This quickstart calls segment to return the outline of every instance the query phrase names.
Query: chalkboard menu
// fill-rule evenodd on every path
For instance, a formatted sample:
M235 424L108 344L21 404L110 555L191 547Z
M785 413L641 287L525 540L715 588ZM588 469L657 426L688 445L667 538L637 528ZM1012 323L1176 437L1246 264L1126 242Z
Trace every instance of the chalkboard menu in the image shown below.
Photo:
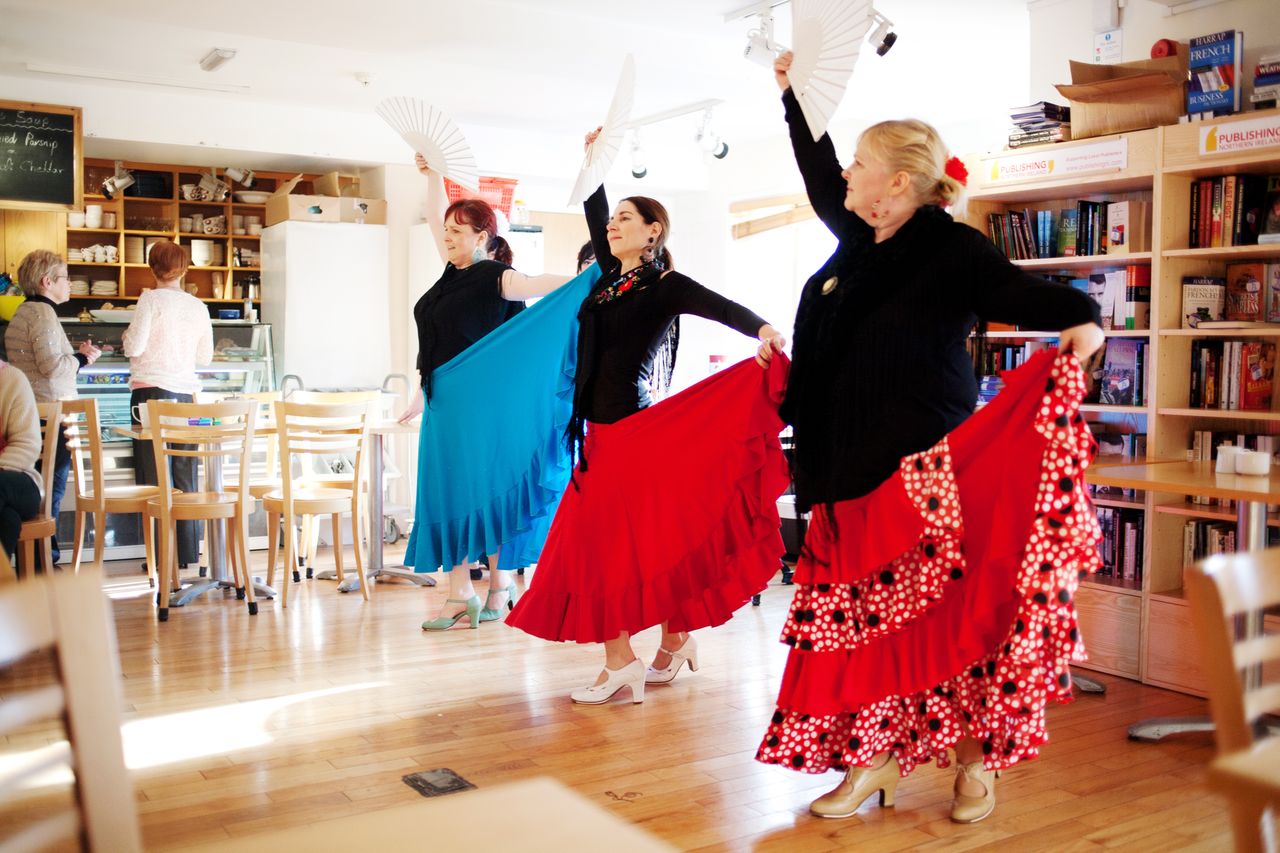
M0 101L0 207L36 209L75 209L82 203L81 108L6 101Z

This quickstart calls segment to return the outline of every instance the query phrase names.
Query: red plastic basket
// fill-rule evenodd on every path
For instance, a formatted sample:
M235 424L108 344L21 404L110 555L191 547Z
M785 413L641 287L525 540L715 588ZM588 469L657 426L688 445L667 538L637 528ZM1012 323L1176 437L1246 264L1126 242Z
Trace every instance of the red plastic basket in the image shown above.
M473 192L446 178L445 184L448 200L450 204L463 199L477 198L489 203L495 210L501 210L509 219L511 212L517 179L482 176L478 178L479 192Z

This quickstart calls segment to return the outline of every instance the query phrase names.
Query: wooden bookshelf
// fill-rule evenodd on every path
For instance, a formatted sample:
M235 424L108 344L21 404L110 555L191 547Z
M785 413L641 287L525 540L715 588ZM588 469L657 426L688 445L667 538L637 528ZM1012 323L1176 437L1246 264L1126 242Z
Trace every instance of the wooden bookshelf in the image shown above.
M1280 325L1266 328L1194 330L1181 328L1181 283L1183 275L1224 275L1227 263L1251 260L1280 263L1280 244L1189 248L1190 186L1201 178L1240 174L1280 174L1280 145L1241 153L1199 154L1200 124L1189 124L965 158L971 177L972 196L965 221L987 234L989 213L1073 206L1077 200L1144 200L1152 202L1150 253L1053 258L1016 262L1019 267L1036 272L1060 271L1085 274L1137 263L1152 266L1151 330L1139 331L1111 330L1107 337L1143 337L1149 341L1144 407L1084 406L1090 420L1129 425L1147 433L1147 453L1150 460L1183 459L1196 429L1262 433L1280 433L1280 412L1189 408L1190 350L1195 339L1261 339L1279 343ZM1142 583L1097 576L1082 582L1077 601L1090 661L1083 666L1183 692L1204 694L1204 678L1197 659L1189 609L1183 591L1183 525L1191 519L1235 523L1234 507L1202 505L1167 493L1139 492L1137 501L1099 496L1096 506L1142 510L1145 524ZM1085 145L1125 139L1128 153L1123 167L1077 177L999 182L998 160L1043 152L1060 161ZM1000 331L987 336L1007 340L1053 337L1053 332ZM1276 110L1251 112L1215 121L1218 127L1278 114ZM1267 527L1280 527L1280 514L1270 513Z

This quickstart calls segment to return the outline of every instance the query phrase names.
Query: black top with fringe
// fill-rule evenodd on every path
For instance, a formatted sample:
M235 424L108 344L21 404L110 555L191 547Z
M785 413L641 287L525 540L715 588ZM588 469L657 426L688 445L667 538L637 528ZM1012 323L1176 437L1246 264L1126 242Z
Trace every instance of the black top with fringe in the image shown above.
M1013 323L1029 329L1055 331L1098 320L1098 308L1084 293L1025 273L1011 263L981 232L955 221L939 206L924 206L889 239L876 245L873 228L844 206L847 186L829 134L814 142L795 96L788 90L782 95L794 153L815 213L840 241L835 253L804 285L796 318L791 372L781 414L794 427L797 509L856 498L871 492L894 472L902 457L930 447L974 412L978 393L974 364L965 344L980 320Z

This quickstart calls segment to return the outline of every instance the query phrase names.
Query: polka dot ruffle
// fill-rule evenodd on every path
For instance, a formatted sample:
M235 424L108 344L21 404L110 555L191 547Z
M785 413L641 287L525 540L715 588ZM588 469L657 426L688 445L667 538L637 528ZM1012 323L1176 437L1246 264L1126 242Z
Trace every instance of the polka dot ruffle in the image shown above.
M1085 659L1074 603L1079 580L1100 566L1096 547L1101 535L1092 504L1083 485L1083 474L1095 452L1094 441L1078 409L1084 394L1084 376L1074 356L1057 356L1035 419L1035 429L1047 439L1035 501L1036 514L1017 573L1019 604L1015 619L1001 645L937 686L907 695L892 695L837 714L813 715L778 707L757 753L758 760L812 773L868 765L876 754L891 749L906 775L917 765L934 760L942 767L949 765L947 750L963 737L972 735L983 743L987 768L1003 768L1036 756L1047 739L1043 715L1049 701L1070 701L1070 663ZM914 504L928 492L939 501L917 546L882 569L895 574L893 585L871 576L852 584L822 584L800 589L783 638L794 636L792 655L854 648L867 642L870 632L893 632L922 614L947 583L952 563L962 569L960 508L953 489L940 488L950 463L945 442L904 462L917 476L904 472ZM876 610L866 599L885 608L880 623L869 630L865 620ZM941 454L944 464L928 472L931 454ZM916 572L926 576L906 582L898 577ZM935 549L932 557L925 556L926 545Z

